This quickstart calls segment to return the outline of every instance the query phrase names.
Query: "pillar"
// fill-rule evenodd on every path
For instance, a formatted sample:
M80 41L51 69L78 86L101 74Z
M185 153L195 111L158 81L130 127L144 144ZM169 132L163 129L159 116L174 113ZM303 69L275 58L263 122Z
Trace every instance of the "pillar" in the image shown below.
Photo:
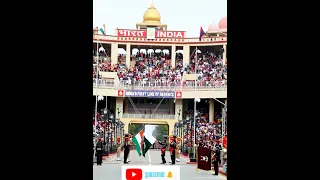
M125 112L123 113L128 113L129 111L128 110L129 106L129 102L128 98L125 98Z
M170 113L171 115L174 111L175 107L175 103L171 102L170 105Z
M112 66L113 64L117 64L118 60L118 43L112 43L111 46L111 62Z
M131 45L130 44L126 44L126 66L129 70L130 66L131 49Z
M183 45L183 65L189 64L190 60L190 46L188 45Z
M182 102L183 103L182 99L176 99L175 106L175 120L182 120L183 106ZM180 116L179 114L180 111Z
M210 100L209 107L209 122L213 122L214 120L214 99L211 98Z
M168 131L169 129L169 135L173 135L174 133L174 124L179 121L175 120L167 120L167 122L169 126Z
M105 96L106 102L106 107L108 110L108 96Z
M130 121L128 118L123 118L125 119L120 119L124 124L124 133L128 133Z
M172 68L175 68L176 64L175 66L176 62L176 47L177 46L173 45L171 51L171 62Z
M122 118L123 114L123 97L116 97L116 102L115 117L118 118Z
M227 49L226 44L223 44L224 53L223 54L223 65L227 64L226 63L226 59Z

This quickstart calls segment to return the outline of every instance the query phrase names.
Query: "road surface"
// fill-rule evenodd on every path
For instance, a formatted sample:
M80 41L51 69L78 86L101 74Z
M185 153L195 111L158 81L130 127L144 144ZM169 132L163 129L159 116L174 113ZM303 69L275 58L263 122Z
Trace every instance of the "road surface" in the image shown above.
M117 158L115 154L104 161L102 166L93 165L93 180L121 180L121 166L127 166L121 161L116 161ZM180 167L180 179L183 180L226 180L226 177L222 175L216 176L212 175L212 172L204 171L200 170L196 171L196 165L192 164L185 164L189 161L181 156L181 162L176 162L176 166L179 165ZM129 158L131 162L127 165L160 165L161 161L160 150L149 150L145 157L139 157L137 152L135 150L131 150L130 153ZM169 152L166 152L166 160L169 162L170 157ZM121 154L121 160L123 160L123 151ZM167 163L166 166L171 166Z

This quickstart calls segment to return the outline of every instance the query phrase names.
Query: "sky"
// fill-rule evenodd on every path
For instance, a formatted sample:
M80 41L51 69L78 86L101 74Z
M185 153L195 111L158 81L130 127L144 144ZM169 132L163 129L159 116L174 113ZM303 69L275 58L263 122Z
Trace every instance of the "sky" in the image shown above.
M161 17L161 22L168 25L167 28L169 30L186 31L186 37L199 37L200 29L201 25L206 32L208 28L213 22L218 23L221 18L227 15L227 0L153 0L153 2L155 6L160 13ZM104 23L106 27L106 34L115 35L115 28L124 29L136 29L136 23L143 21L143 13L150 7L152 0L97 0L93 0L93 27L103 27Z
M144 135L148 138L146 139L151 140L152 137L155 139L152 134L156 127L156 125L145 125L145 130Z

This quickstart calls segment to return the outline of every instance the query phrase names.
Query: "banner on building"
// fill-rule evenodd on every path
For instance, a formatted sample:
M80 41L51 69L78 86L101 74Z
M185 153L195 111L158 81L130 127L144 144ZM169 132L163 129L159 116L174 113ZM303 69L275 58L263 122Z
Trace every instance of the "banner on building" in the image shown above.
M128 97L139 97L156 98L175 98L175 92L173 91L164 91L148 90L126 90L125 92L125 96Z

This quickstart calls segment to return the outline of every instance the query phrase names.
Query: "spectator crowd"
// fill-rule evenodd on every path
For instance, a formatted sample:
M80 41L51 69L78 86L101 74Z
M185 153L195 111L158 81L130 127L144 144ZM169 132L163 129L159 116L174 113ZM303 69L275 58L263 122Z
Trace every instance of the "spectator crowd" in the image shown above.
M197 113L196 114L196 140L195 144L197 144L202 143L203 147L208 148L212 150L214 150L214 148L218 146L222 151L222 162L219 163L226 166L227 154L227 128L224 130L226 130L225 135L226 136L222 137L222 113L215 113L214 117L213 122L209 122L208 115L208 113L204 113L204 109L199 109ZM188 121L188 119L194 120L193 119L193 114L194 114L193 110L189 110L185 112L186 116L186 119L188 122L186 126L187 129L184 129L182 138L184 147L184 153L188 147L189 148L193 147L194 143L193 144L194 134L193 121Z
M176 53L176 60L175 67L172 66L171 55L161 52L159 53L139 53L131 55L129 68L127 68L125 55L120 54L118 57L118 63L112 65L108 59L106 54L100 54L99 59L99 71L108 72L116 72L119 78L121 84L128 85L134 84L137 85L146 85L146 84L158 86L167 86L171 85L178 86L194 86L194 81L186 81L182 82L183 73L194 74L196 65L195 63L197 60L197 86L202 86L219 87L227 85L227 65L223 65L223 61L220 54L208 53L210 52L202 53L198 53L197 56L191 55L190 64L183 64L183 54L179 53ZM98 58L94 55L93 58L93 78L97 77L96 67Z
M196 115L196 144L198 144L201 140L204 145L209 148L213 146L216 142L216 140L218 140L222 143L221 137L222 135L222 113L215 113L213 122L209 122L208 117L209 119L208 113L204 113L204 110L200 109L199 109ZM189 147L193 146L192 145L193 139L193 126L191 129L191 125L190 122L192 122L191 120L187 125L187 130L185 130L183 138L184 143ZM186 119L193 119L193 110L189 110L185 112L186 116Z

